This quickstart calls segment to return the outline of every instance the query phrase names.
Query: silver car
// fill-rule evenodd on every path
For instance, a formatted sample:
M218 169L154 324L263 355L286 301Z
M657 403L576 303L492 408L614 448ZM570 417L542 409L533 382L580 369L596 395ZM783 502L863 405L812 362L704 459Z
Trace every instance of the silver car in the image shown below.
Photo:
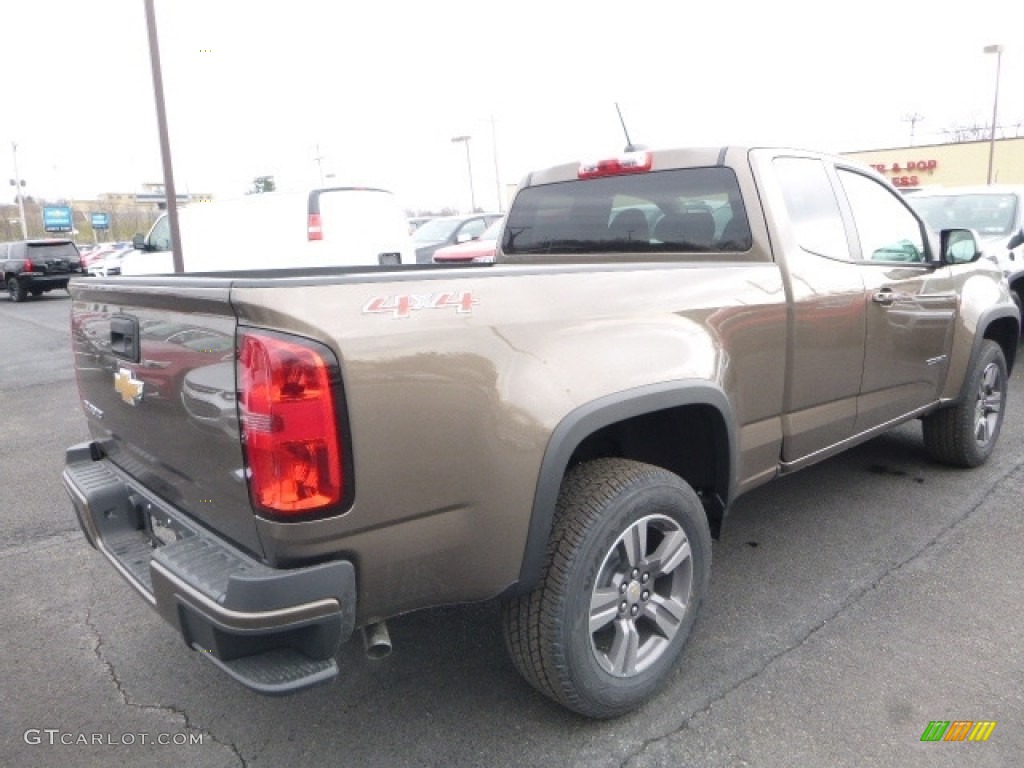
M907 200L932 228L938 231L945 228L958 227L974 230L984 253L1000 265L1010 284L1014 300L1020 308L1024 291L1024 185L995 185L984 186L937 187L918 191L907 195Z

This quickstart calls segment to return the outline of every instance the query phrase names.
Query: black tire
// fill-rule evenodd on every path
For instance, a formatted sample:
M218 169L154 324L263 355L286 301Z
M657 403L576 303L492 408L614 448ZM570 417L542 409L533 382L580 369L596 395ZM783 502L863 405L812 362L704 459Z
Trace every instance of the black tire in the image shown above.
M957 404L931 413L922 420L925 447L932 459L943 463L966 468L979 466L988 460L997 442L1005 410L1008 378L1006 361L1000 345L990 340L984 340L978 356L969 374L965 397Z
M711 539L706 515L696 493L679 476L650 465L619 459L602 459L574 467L563 481L539 586L529 594L507 601L503 615L506 643L515 666L533 687L567 708L590 718L617 717L640 706L659 690L678 661L707 591L711 557Z
M8 280L7 285L8 292L12 301L15 302L21 302L26 300L27 296L27 292L24 285L15 277L11 276Z

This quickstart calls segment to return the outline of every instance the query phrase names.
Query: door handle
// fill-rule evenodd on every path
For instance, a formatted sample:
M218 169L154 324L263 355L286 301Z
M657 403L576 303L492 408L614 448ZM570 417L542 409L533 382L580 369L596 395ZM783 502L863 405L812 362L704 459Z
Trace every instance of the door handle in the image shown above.
M897 298L897 294L887 287L874 293L871 300L884 306L891 306Z

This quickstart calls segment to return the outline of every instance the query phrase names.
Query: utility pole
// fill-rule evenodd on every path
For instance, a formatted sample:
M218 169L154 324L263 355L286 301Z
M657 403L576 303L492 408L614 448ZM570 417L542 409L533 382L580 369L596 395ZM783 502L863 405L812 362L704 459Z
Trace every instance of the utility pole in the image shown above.
M451 138L452 143L465 143L468 170L471 201L471 213L476 212L475 196L470 151L469 143L472 137L467 134Z
M323 189L324 187L324 177L322 165L322 160L325 159L321 154L318 143L316 146L316 155L314 159L318 166L320 184L320 188Z
M923 121L925 117L915 112L902 118L904 122L909 122L911 127L910 134L910 147L914 146L915 129L917 123Z
M22 239L28 239L23 197L23 189L24 183L20 178L17 163L17 143L12 140L12 148L15 178L11 181L16 189L16 193L19 209L21 224Z

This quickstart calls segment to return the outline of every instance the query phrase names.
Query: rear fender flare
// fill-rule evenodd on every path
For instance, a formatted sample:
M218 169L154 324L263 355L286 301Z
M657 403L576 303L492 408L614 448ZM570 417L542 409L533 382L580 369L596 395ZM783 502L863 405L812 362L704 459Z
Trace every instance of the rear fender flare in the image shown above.
M579 407L567 414L552 432L541 464L523 559L516 591L522 593L530 590L536 585L540 577L561 484L574 451L588 436L607 426L652 412L688 405L710 406L720 413L726 426L728 446L728 474L726 504L734 496L738 446L730 401L720 388L706 381L676 381L641 387L605 396Z

